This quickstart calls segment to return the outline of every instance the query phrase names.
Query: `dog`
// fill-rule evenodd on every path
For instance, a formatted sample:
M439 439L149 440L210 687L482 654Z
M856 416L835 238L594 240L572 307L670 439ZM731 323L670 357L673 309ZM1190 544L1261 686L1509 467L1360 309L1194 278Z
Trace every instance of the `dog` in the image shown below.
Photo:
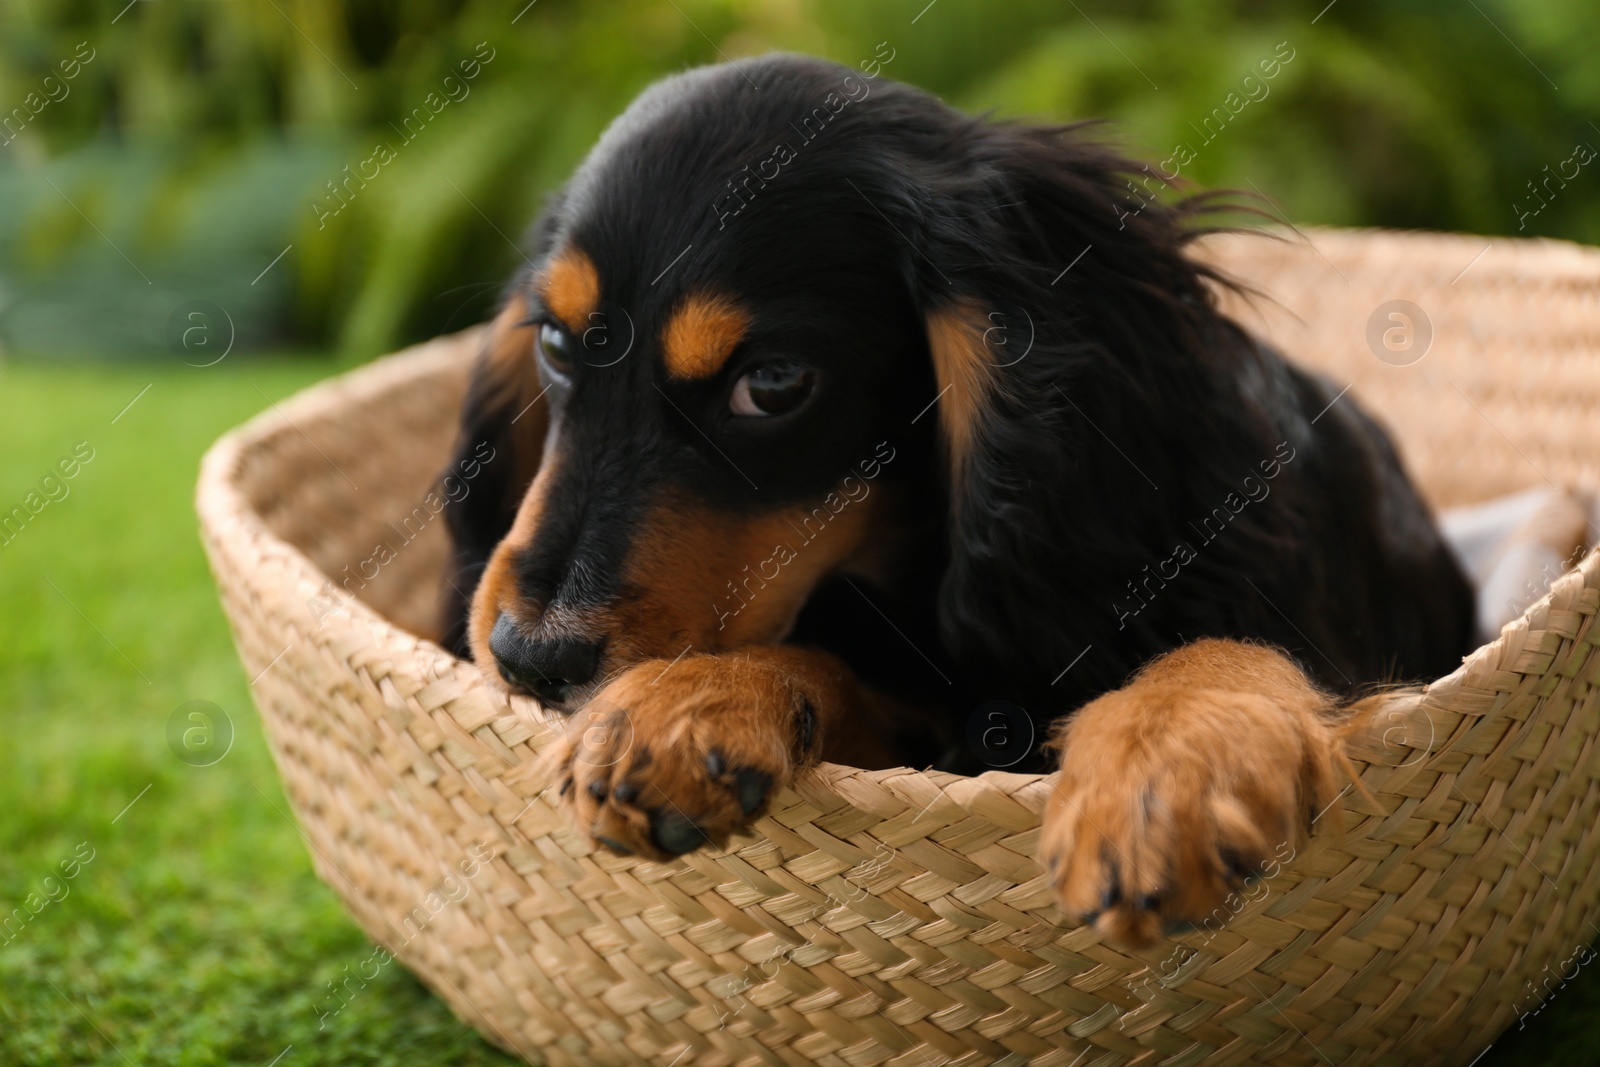
M773 790L816 761L1057 771L1042 824L1039 858L1060 907L1121 944L1140 945L1208 914L1334 801L1350 702L1373 684L1441 676L1472 647L1473 593L1382 429L1338 385L1298 368L1219 312L1214 290L1229 283L1186 251L1217 204L1203 195L1172 205L1128 195L1137 167L1082 124L1048 128L968 116L882 74L882 50L859 68L785 54L686 71L651 86L615 121L536 222L472 379L460 424L460 459L491 454L474 493L449 512L454 547L444 640L517 690L574 717L556 764L577 827L607 849L658 859L719 843L764 812Z

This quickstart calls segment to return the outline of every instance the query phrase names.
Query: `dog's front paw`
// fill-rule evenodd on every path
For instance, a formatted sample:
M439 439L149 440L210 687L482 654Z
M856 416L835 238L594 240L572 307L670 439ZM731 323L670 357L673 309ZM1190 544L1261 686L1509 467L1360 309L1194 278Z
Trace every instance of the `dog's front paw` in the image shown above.
M816 711L802 684L792 673L756 657L734 653L642 662L620 675L575 715L553 756L560 770L562 792L579 829L613 851L658 859L687 853L707 843L719 844L761 812L772 790L789 781L795 768L813 759L820 740Z
M1054 740L1063 750L1062 765L1042 823L1040 856L1063 912L1093 923L1109 941L1136 948L1168 933L1232 917L1231 896L1293 855L1298 838L1332 796L1337 738L1326 717L1327 701L1284 658L1258 648L1233 646L1243 650L1240 676L1219 676L1214 655L1202 671L1184 670L1177 652L1129 686L1095 701L1070 718ZM1261 671L1260 655L1276 660Z

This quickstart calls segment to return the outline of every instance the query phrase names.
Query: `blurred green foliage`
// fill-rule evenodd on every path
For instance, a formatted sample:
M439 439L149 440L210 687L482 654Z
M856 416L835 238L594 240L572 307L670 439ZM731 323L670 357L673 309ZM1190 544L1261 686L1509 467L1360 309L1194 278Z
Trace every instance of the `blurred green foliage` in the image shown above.
M1262 0L934 0L406 0L4 0L0 23L0 346L38 352L163 351L173 308L202 297L228 310L242 347L290 344L362 357L482 318L518 256L512 242L607 122L644 85L673 69L776 49L804 50L853 64L886 40L896 55L886 71L963 107L1048 120L1108 117L1128 150L1153 163L1179 159L1184 180L1260 193L1292 221L1553 235L1600 243L1599 162L1572 173L1575 145L1600 146L1600 5L1562 0L1319 0L1270 4ZM490 55L469 80L460 64Z

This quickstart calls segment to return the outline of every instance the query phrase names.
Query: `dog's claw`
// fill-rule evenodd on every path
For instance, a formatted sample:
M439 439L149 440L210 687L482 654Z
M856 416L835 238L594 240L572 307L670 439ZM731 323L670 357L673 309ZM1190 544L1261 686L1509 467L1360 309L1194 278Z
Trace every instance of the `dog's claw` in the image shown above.
M611 838L604 836L600 836L595 839L603 845L615 852L624 855L634 855L633 851L625 845Z
M815 736L816 720L816 713L809 699L803 699L797 719L797 731L800 754L802 758L809 754L812 748Z
M1230 882L1238 884L1245 884L1260 876L1260 865L1245 860L1239 852L1233 849L1223 849L1219 854L1219 860Z
M772 783L772 775L749 767L741 769L734 774L737 795L742 813L747 817L755 812L765 800Z
M658 811L651 818L651 835L655 843L662 851L671 855L681 855L692 851L707 842L708 838L703 829L681 812L673 811Z

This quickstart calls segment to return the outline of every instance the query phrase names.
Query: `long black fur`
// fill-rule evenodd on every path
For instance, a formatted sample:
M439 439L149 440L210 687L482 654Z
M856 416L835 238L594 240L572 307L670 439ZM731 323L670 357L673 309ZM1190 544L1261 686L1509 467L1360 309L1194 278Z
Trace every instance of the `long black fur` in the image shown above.
M575 516L544 566L540 598L560 597L564 573L615 570L647 487L674 484L733 511L813 498L886 439L898 452L884 473L909 499L914 535L885 582L824 581L790 638L831 647L869 681L944 713L943 734L956 737L979 704L1000 697L1027 708L1042 739L1048 721L1117 686L1149 659L1202 636L1260 639L1285 648L1323 685L1348 694L1374 682L1438 677L1471 647L1472 593L1381 429L1338 384L1297 368L1218 312L1213 291L1223 282L1187 255L1207 202L1161 205L1129 191L1141 169L1079 127L1044 128L964 116L917 89L816 59L779 55L686 73L652 88L616 123L539 224L535 256L570 238L597 261L608 295L629 309L643 354L559 399L570 454L589 456L553 503ZM781 437L717 422L727 382L665 385L649 338L688 282L737 294L758 314L752 344L808 358L850 388L817 397L817 410ZM925 327L928 315L971 302L992 313L996 386L978 426L975 451L953 480L928 405L936 394ZM511 522L504 505L452 517L464 582ZM468 401L462 447L501 436L508 412ZM821 123L814 114L849 78L869 91ZM797 152L772 180L749 177L782 140ZM591 581L583 596L600 601L616 590Z

